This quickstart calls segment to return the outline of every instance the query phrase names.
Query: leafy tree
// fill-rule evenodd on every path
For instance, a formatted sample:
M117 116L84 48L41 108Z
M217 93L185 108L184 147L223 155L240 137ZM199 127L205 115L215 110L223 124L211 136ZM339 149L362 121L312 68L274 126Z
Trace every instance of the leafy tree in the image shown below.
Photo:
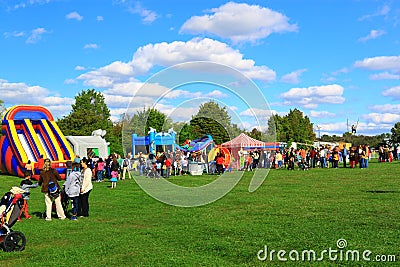
M395 144L400 144L400 122L397 122L391 130L391 138L390 138L392 143Z
M167 119L166 115L156 109L152 108L145 108L141 111L137 111L132 117L125 117L128 115L124 115L123 120L127 127L124 131L137 134L139 136L144 136L148 134L150 127L156 129L157 132L165 131L171 128L172 123L170 119Z
M165 123L166 121L166 115L163 113L153 108L149 109L148 108L147 114L146 127L146 131L150 131L150 127L154 128L158 132L159 132L167 130L166 127Z
M178 144L183 144L187 139L191 140L195 139L194 134L194 132L192 127L190 124L184 123L183 126L179 127L181 128L178 134L178 141L177 139Z
M107 106L103 94L92 89L88 89L80 92L75 98L75 103L73 104L71 113L58 120L58 125L65 135L88 136L95 130L100 129L108 131L105 137L110 143L110 151L122 154L120 134L114 127L110 117L110 111Z
M251 132L247 134L251 137L255 139L260 140L262 139L262 132L258 130L255 128L253 128Z
M72 106L72 110L71 113L59 120L58 123L60 127L66 135L91 135L92 131L99 129L107 130L111 130L112 124L110 117L110 111L107 106L104 97L100 92L96 92L93 88L88 90L84 90L78 94L75 98L75 102Z
M268 134L272 135L276 133L276 138L278 141L289 142L287 143L294 142L306 143L315 140L316 136L313 130L313 124L308 117L309 116L304 116L303 112L295 108L294 110L290 110L288 114L282 117L276 114L270 117L268 124Z
M220 144L230 140L230 136L229 134L232 128L231 119L225 106L221 108L218 104L213 101L210 101L201 105L197 114L193 116L190 122L190 126L192 127L195 139L207 134L211 135L216 143Z

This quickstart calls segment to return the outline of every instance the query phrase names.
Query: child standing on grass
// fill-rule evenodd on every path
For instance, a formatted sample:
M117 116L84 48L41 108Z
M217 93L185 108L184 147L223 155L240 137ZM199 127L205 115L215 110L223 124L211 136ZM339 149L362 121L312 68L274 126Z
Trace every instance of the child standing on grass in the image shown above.
M118 180L119 175L118 168L116 168L114 167L111 171L111 180L110 178L111 184L111 188L116 188L116 184Z
M32 217L29 215L28 208L28 203L30 192L30 188L34 188L38 187L38 183L33 184L31 180L30 179L33 171L29 170L24 173L25 179L21 181L20 186L21 189L25 191L24 192L22 195L24 202L23 200L23 205L22 207L20 216L21 216L23 212L26 219L30 219ZM18 217L18 220L20 220L20 217Z

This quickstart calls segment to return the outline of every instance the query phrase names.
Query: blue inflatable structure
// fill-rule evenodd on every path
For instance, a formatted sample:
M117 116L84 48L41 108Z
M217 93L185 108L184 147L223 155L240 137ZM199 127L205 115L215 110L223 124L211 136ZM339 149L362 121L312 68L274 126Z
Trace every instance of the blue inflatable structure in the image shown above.
M156 152L165 151L175 151L176 143L176 134L173 129L169 129L168 132L159 132L157 133L155 129L151 128L147 136L137 136L137 134L132 134L132 154L135 155L141 152L145 154L156 154Z

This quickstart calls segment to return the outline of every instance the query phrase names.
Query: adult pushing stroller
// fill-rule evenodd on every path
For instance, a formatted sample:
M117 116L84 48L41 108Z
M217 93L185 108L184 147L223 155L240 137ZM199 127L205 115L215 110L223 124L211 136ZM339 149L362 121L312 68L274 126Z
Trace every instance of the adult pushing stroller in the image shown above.
M4 251L9 252L16 251L20 251L24 250L26 243L26 238L23 233L17 231L13 231L11 228L15 223L20 215L23 204L24 203L22 195L25 191L17 187L14 187L2 197L0 201L0 244Z

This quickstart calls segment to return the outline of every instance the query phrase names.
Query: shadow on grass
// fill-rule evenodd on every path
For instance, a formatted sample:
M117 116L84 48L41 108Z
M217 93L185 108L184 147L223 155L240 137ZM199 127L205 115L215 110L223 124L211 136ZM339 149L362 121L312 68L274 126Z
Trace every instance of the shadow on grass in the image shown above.
M365 192L370 193L400 193L400 191L392 190L368 190Z

